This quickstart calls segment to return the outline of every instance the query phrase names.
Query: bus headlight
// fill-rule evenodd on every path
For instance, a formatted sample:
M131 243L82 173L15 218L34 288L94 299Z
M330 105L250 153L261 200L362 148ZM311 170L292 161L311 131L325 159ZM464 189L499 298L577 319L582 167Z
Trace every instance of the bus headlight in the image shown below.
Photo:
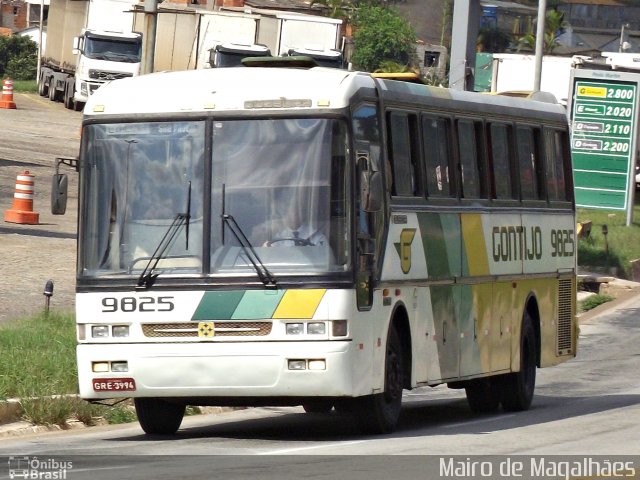
M326 361L323 359L315 359L311 360L311 358L308 362L308 366L309 370L326 370Z
M128 362L126 361L113 361L115 362L111 362L111 371L114 372L128 372Z
M289 335L299 335L304 333L304 325L301 323L287 323L286 326L286 334Z
M97 373L104 373L109 372L109 363L105 361L101 361L97 362L92 362L92 372Z
M107 338L109 335L109 326L105 325L95 325L97 326L92 326L91 330L92 334L92 338Z
M302 359L291 359L289 360L288 361L288 369L291 370L306 370L306 360Z
M311 323L308 323L307 328L307 333L310 334L315 334L324 335L326 332L326 326L324 322L315 322Z
M127 325L114 325L112 328L112 336L115 337L128 337L129 335L129 326Z

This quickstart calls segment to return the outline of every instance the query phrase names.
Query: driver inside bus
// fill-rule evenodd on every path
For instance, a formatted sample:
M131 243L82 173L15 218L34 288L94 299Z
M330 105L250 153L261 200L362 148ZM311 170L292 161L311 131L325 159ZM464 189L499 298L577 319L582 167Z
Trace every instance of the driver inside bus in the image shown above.
M320 246L324 247L328 246L328 240L317 224L311 221L311 211L307 206L308 202L299 202L292 200L283 218L284 228L277 233L272 239L264 243L264 246Z

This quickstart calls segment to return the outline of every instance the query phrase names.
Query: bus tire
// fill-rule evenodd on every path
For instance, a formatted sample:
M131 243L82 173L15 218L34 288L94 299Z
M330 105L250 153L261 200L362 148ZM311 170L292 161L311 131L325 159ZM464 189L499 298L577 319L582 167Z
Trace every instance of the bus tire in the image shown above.
M361 429L366 433L376 434L389 433L395 430L400 415L404 380L404 373L402 343L398 334L393 325L390 330L386 348L384 392L356 399L356 415Z
M333 402L329 400L323 400L310 401L302 404L304 411L308 413L314 413L318 414L323 413L329 413L333 408Z
M161 434L166 435L175 434L179 428L184 416L186 405L170 403L160 399L154 398L135 398L134 401L137 415L140 424L145 433L150 434Z
M498 386L493 378L485 378L476 380L470 382L465 388L466 395L469 406L472 412L477 413L490 413L494 412L499 408L500 402L500 391Z
M522 325L520 347L520 371L508 374L503 377L501 393L501 400L502 406L505 411L523 411L529 409L532 402L535 388L536 372L536 343L535 332L532 320L528 312L525 311Z

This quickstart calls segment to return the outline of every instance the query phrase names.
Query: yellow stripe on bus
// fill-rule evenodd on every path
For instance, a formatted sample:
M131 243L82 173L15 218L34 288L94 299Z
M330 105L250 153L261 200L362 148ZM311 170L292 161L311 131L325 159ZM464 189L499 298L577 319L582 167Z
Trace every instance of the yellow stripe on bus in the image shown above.
M462 230L468 265L469 274L472 276L477 276L490 275L489 266L482 222L482 218L480 214L461 214L461 221Z
M287 290L272 317L282 319L312 319L327 289L301 289L299 290Z

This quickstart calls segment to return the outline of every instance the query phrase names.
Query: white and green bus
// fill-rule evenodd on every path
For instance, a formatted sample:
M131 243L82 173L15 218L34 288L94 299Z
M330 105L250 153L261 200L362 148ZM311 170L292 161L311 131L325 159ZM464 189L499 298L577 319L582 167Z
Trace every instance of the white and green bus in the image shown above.
M309 412L337 411L354 417L367 432L389 432L397 425L403 390L442 384L465 389L472 411L526 410L532 402L537 368L552 366L576 356L575 285L576 263L575 214L565 109L556 104L454 91L362 73L320 68L240 68L152 74L113 82L94 93L84 109L80 157L77 299L78 372L81 397L90 401L133 397L142 428L148 433L174 433L180 426L186 405L301 405Z

